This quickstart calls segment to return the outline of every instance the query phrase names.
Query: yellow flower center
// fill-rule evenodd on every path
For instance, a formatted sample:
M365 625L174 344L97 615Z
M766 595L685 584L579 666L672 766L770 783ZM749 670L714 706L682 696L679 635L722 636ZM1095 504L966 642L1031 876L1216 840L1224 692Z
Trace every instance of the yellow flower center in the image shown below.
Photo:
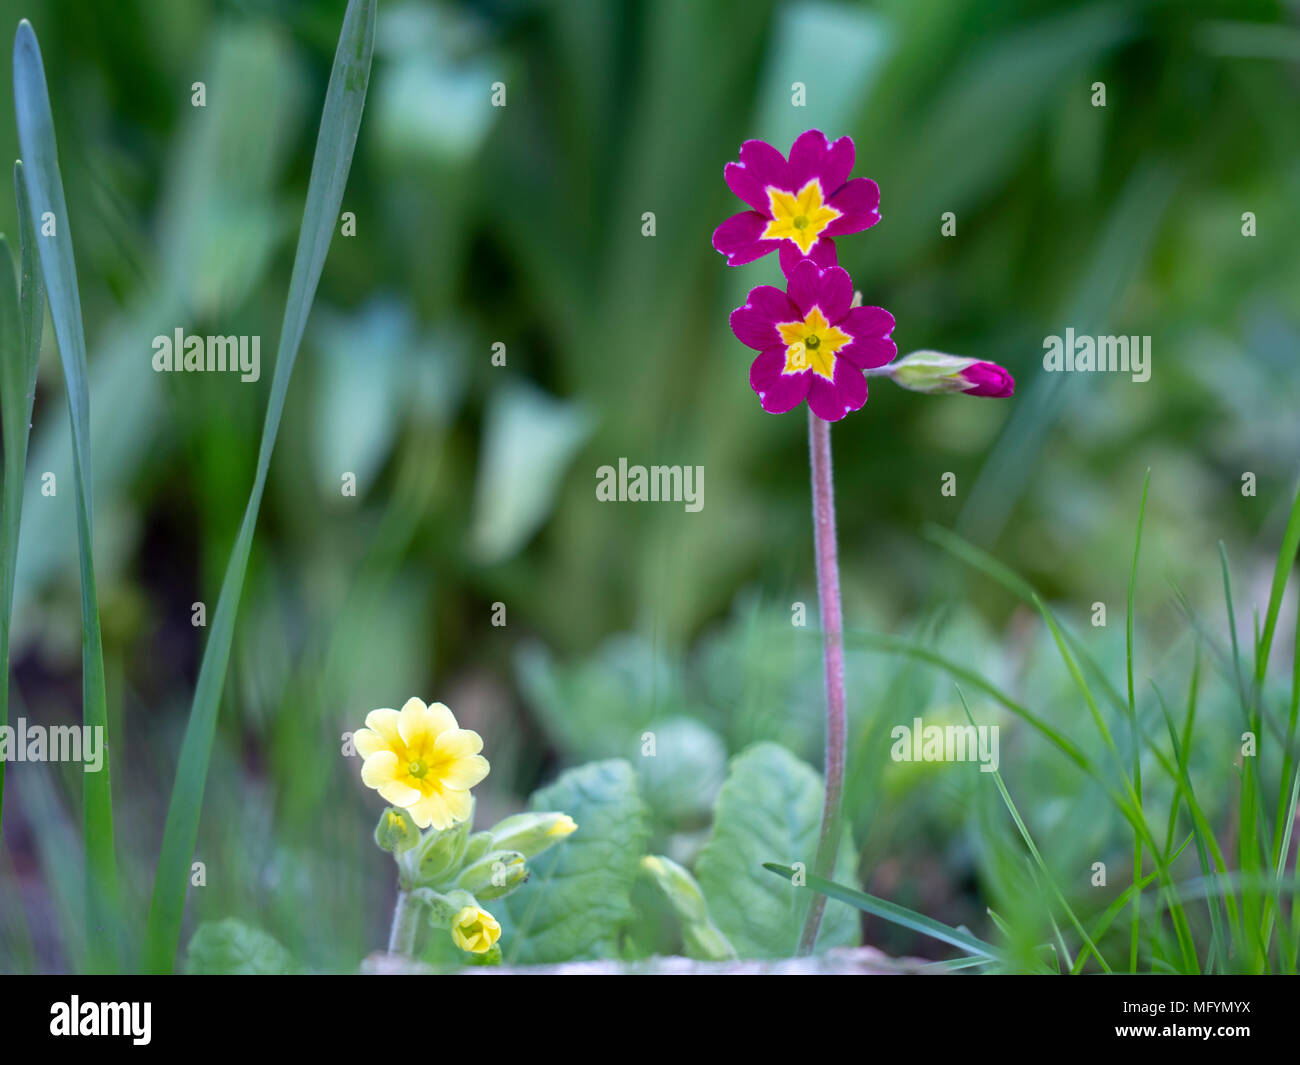
M789 239L795 242L805 256L828 225L843 213L825 204L819 179L811 179L797 195L771 187L767 189L772 220L761 235L763 239Z
M828 380L833 380L836 353L853 340L850 336L828 322L818 307L813 307L802 322L779 323L777 327L786 346L786 358L783 374L799 373L809 369Z
M418 780L424 778L428 773L429 767L423 759L418 758L408 764L408 774Z

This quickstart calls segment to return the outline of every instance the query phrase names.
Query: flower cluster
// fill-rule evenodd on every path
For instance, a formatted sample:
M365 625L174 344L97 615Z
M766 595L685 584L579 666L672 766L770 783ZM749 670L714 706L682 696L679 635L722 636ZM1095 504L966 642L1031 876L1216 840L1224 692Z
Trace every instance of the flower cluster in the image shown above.
M363 759L361 780L392 804L382 813L375 830L375 843L395 857L402 896L424 911L432 928L447 930L456 947L480 960L499 961L500 922L481 904L504 897L520 887L529 877L528 861L572 834L578 827L571 817L559 812L528 812L505 818L490 830L471 833L474 805L470 790L489 774L489 762L479 754L483 744L476 732L460 729L450 710L440 702L427 705L413 697L399 710L372 710L352 740ZM414 930L410 942L400 945L408 951L413 948Z
M731 317L732 330L741 342L759 353L751 364L750 383L766 412L783 414L806 400L813 415L833 422L866 404L868 375L887 375L907 388L933 392L959 391L988 396L1010 396L1015 384L1004 369L991 363L959 359L965 366L890 366L898 351L891 337L895 318L881 307L861 306L848 273L839 266L835 238L866 230L880 221L878 185L866 178L851 178L856 148L848 135L829 143L821 130L808 130L796 139L787 158L768 143L752 139L741 146L738 162L727 163L723 175L730 189L751 208L729 218L713 233L713 246L731 266L746 265L776 250L786 285L785 291L771 286L757 286Z

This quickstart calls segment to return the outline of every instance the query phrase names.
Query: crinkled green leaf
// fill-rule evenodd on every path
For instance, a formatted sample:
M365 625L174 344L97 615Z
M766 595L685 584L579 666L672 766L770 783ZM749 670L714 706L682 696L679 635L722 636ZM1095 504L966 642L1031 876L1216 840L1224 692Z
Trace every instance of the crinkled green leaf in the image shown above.
M555 783L533 794L531 809L567 812L577 823L578 830L532 862L529 882L505 900L503 928L504 955L508 962L535 963L618 957L621 930L635 918L629 895L649 840L646 808L637 790L635 772L626 760L609 760L587 764L564 773Z
M761 742L735 757L717 803L713 833L698 859L695 871L715 922L742 957L785 957L796 953L810 895L765 874L764 862L801 863L809 870L813 867L818 839L824 788L819 774L780 745ZM853 909L839 902L827 903L817 950L858 943L859 920ZM853 847L842 845L836 879L851 883L854 878Z
M295 973L300 971L287 949L268 933L233 918L227 918L220 921L201 924L190 941L184 971L190 975L279 975Z
M646 730L654 735L653 757L642 743L643 756L636 763L643 793L656 818L672 826L706 825L712 813L713 804L726 773L727 752L723 740L708 726L690 717L676 716L650 722Z

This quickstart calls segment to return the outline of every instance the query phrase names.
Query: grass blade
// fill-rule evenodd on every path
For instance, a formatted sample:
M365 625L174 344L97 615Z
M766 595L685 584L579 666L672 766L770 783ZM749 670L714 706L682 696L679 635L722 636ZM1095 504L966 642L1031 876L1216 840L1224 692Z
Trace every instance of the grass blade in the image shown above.
M45 299L21 162L15 162L14 180L20 232L20 288L14 289L11 254L7 242L0 236L4 249L0 261L0 361L0 430L3 434L4 464L3 500L0 504L0 728L8 723L9 655L10 633L25 470L45 308ZM4 760L0 760L0 827L3 823Z
M106 697L99 613L93 562L93 497L85 339L67 207L57 159L57 148L40 49L29 21L19 23L14 46L14 94L19 141L26 164L24 174L31 231L42 231L37 247L66 380L71 419L80 567L82 626L83 724L99 731L103 741L103 765L99 772L83 774L83 826L86 867L87 966L93 971L117 969L118 902L111 791Z
M151 972L170 972L174 964L207 774L239 602L270 461L284 407L290 377L338 217L364 106L374 42L376 0L350 0L342 27L325 100L261 441L255 480L225 574L200 671L169 808L146 929L144 967Z
M994 769L992 775L1004 803L1046 884L1088 949L1105 972L1110 973L1111 969L1052 877L1049 870L1013 801L999 771ZM964 693L958 684L957 691L967 718L972 727L977 727ZM1073 963L1062 939L1061 946L1072 969ZM1060 940L1060 935L1053 918L1053 926Z
M994 960L1001 960L1001 954L996 947L960 929L956 929L916 912L888 901L808 873L806 877L806 888L846 903L889 922L957 947L968 954ZM774 863L764 863L764 868L789 880L794 880L796 870Z
M1139 813L1142 813L1141 740L1137 719L1133 664L1134 636L1135 591L1143 525L1150 479L1150 468L1147 469L1144 483L1137 525L1126 607L1126 662L1128 705L1132 745L1132 775ZM1141 838L1135 834L1133 856L1133 882L1134 888L1130 943L1130 972L1136 974L1140 926L1142 863L1143 848Z

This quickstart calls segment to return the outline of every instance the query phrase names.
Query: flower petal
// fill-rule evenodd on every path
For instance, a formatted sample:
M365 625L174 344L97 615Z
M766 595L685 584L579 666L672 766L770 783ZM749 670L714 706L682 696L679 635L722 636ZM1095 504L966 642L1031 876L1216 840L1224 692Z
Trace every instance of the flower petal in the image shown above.
M483 742L479 734L471 730L455 728L442 732L434 742L431 754L434 761L452 760L478 754L482 750Z
M784 413L796 407L808 395L810 370L792 374L782 373L787 357L783 347L761 353L751 364L750 384L759 397L763 410L775 414Z
M823 271L820 280L820 288L816 302L829 323L834 323L845 317L851 307L853 296L853 284L847 271L837 266Z
M864 336L879 337L889 337L895 325L895 320L892 314L885 309L875 306L860 306L849 310L847 314L837 324L855 338Z
M821 181L824 196L829 198L845 184L852 169L855 156L855 149L852 139L846 135L829 144L821 130L809 130L799 136L792 146L789 159L790 180L795 189L801 188L810 180L815 178Z
M488 761L480 755L475 754L454 759L440 768L440 780L445 788L466 792L479 783L488 775L490 767Z
M390 749L388 744L378 732L368 728L362 728L353 733L352 740L354 748L363 758L367 758L376 753Z
M473 808L473 800L468 791L451 790L443 792L441 796L449 817L454 822L466 821L470 819Z
M867 397L867 385L864 375L847 360L837 358L833 381L829 381L817 374L810 374L811 380L807 396L810 409L818 416L828 421L838 421L848 413L859 409L865 404Z
M838 262L835 244L831 238L823 235L811 246L806 257L796 244L789 240L782 240L778 250L780 265L783 273L787 278L796 265L805 258L811 258L819 267L826 268L836 266Z
M792 192L795 188L790 178L790 169L785 157L773 146L760 140L749 140L742 144L739 154L740 165L750 172L764 188L771 186Z
M755 211L747 211L731 216L715 230L712 239L713 248L726 257L729 266L737 266L753 261L774 250L778 242L759 239L767 224L767 217Z
M383 750L375 753L365 758L361 772L362 781L368 787L377 789L395 779L398 771L399 763L397 755L389 750Z
M859 232L873 226L880 220L879 205L880 196L879 189L875 182L865 178L850 180L829 199L828 204L841 212L841 216L832 220L824 231L825 236L834 237Z
M406 808L411 806L421 799L421 794L418 790L400 781L394 780L380 786L377 790L381 796L391 805Z
M424 797L408 808L415 823L421 828L427 828L431 826L441 831L451 826L453 822L443 797L436 791Z
M862 335L836 353L838 357L845 360L860 369L872 369L884 366L893 361L897 354L897 346L892 339Z
M433 720L428 708L422 700L412 697L403 706L399 714L398 727L402 739L409 748L419 748L428 740L433 738L428 734Z
M806 317L812 307L816 305L820 294L822 271L812 260L806 259L795 265L788 278L787 293L799 313L800 318Z
M398 726L398 711L390 708L383 708L370 711L367 715L365 721L366 727L379 735L386 745L393 747L401 744L401 738Z
M758 286L750 291L746 304L732 312L730 322L733 332L742 343L759 351L778 346L781 342L774 323L794 321L799 317L794 306L783 291L772 286Z
M770 201L765 187L753 171L738 163L728 163L724 168L724 179L733 193L760 213L767 215L770 209Z
M429 703L427 708L428 714L428 728L430 737L436 737L446 731L458 729L458 725L455 717L451 710L444 704L440 702Z

